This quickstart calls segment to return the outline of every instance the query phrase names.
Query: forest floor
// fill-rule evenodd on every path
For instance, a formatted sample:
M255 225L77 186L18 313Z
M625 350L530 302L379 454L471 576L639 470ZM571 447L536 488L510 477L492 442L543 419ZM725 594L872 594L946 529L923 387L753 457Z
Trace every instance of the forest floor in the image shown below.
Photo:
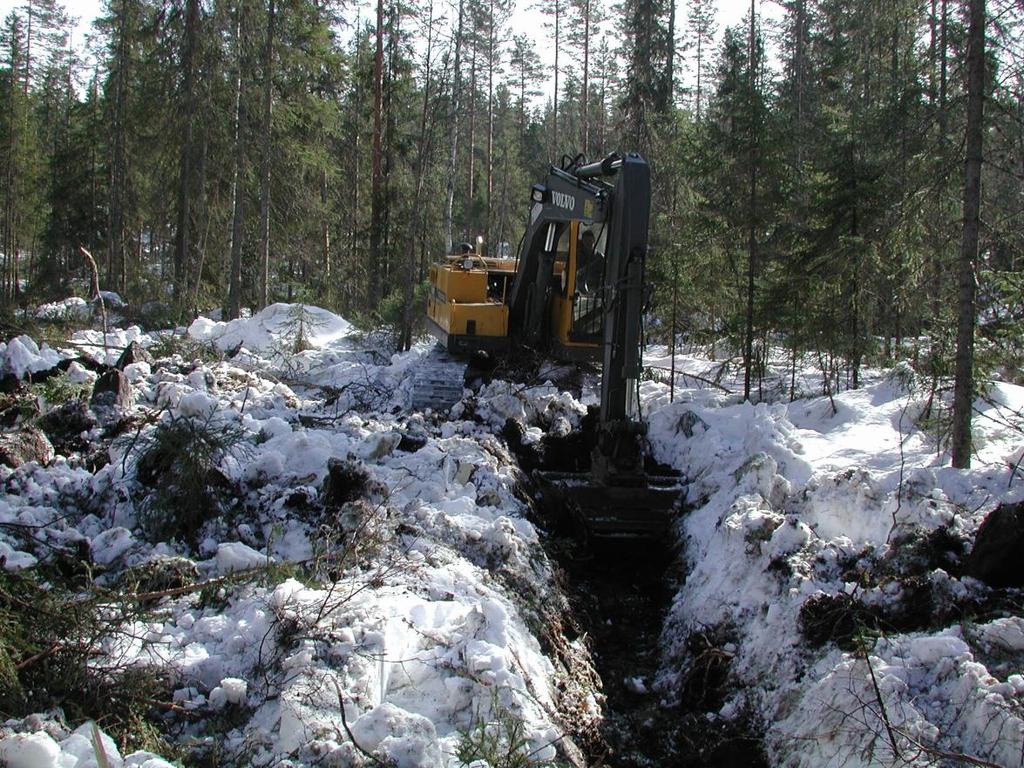
M45 345L24 335L1 344L0 639L0 758L8 766L306 765L433 767L733 765L1021 765L1024 752L1024 607L1013 559L1024 539L1023 388L993 381L977 404L975 469L953 471L941 447L942 403L904 364L866 374L861 388L823 397L814 370L798 370L799 399L788 403L789 369L768 370L762 404L741 403L734 370L703 355L677 355L677 385L670 403L665 349L648 349L641 398L654 457L681 472L685 505L662 552L585 552L553 536L536 513L523 469L503 436L511 419L527 446L574 433L597 398L596 378L491 381L443 415L410 408L415 373L432 356L428 343L400 355L384 355L385 342L318 308L275 304L254 317L229 323L203 318L175 332L81 330Z

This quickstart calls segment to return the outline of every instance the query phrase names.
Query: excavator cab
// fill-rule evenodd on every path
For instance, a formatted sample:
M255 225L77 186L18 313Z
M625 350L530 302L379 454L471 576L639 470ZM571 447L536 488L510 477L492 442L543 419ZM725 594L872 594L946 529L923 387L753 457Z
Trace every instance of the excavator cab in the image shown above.
M548 332L541 334L541 344L546 339L549 348L545 351L553 358L565 361L584 361L595 362L600 359L600 345L603 325L604 269L605 265L604 250L605 234L602 226L579 220L573 220L562 225L553 265Z

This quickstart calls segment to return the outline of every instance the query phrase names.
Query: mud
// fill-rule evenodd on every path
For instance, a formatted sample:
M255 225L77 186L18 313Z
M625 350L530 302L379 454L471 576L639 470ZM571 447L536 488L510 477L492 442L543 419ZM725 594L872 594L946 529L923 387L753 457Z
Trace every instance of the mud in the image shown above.
M651 689L659 663L658 641L671 593L666 581L669 554L658 552L655 557L641 557L639 552L613 551L608 546L597 550L578 545L567 550L562 562L570 582L570 600L578 621L589 639L593 659L603 684L605 718L601 730L601 741L592 757L592 765L622 768L667 765L666 758L674 753L670 713Z

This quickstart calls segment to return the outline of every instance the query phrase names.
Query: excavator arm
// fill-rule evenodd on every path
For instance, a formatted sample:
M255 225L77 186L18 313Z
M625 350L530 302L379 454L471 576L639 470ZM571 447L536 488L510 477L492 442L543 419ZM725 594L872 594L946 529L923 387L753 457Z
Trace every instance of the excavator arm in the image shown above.
M578 190L600 189L594 200L600 202L600 219L587 216L586 221L605 220L607 228L603 293L602 365L600 408L597 437L589 473L540 473L545 495L589 537L601 539L662 537L668 527L671 510L677 506L681 495L677 477L649 475L645 469L645 425L640 416L637 389L641 371L642 324L650 210L650 176L648 163L639 154L612 155L599 162L562 171L556 178L562 182L562 174L571 175ZM551 261L539 259L533 284L539 289L543 275L550 275ZM536 209L539 217L530 222L543 228L547 208ZM547 240L540 254L553 253L554 245ZM614 176L614 185L604 180ZM570 216L581 218L578 211Z
M592 459L592 474L601 481L634 479L642 482L644 424L639 417L637 390L641 367L642 324L645 266L648 247L648 226L650 210L650 177L648 164L637 154L629 154L619 164L616 184L610 196L611 215L605 285L605 307L599 431L597 448Z

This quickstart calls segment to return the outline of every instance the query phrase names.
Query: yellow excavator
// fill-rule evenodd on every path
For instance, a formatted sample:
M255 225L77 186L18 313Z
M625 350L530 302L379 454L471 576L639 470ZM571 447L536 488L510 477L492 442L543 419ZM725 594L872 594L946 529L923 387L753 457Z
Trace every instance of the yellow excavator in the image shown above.
M463 252L430 267L427 319L429 329L445 349L457 356L482 352L503 353L516 346L527 346L560 360L600 360L607 259L610 249L610 213L617 205L616 187L639 173L647 193L633 192L626 214L636 230L642 222L645 239L650 197L646 163L636 155L625 159L613 154L600 163L582 164L579 158L550 169L546 180L532 187L530 219L516 258L488 257L463 245ZM619 175L619 185L612 185L605 177L611 174Z
M661 536L680 495L677 478L647 473L646 426L639 414L638 386L641 369L642 322L650 208L650 174L647 162L636 153L610 156L588 164L581 155L550 167L545 180L532 186L529 220L516 258L494 258L469 249L430 267L427 323L432 333L449 353L460 358L481 352L501 355L524 347L561 361L601 361L600 411L590 470L584 473L539 473L543 497L565 511L588 537L603 538Z

